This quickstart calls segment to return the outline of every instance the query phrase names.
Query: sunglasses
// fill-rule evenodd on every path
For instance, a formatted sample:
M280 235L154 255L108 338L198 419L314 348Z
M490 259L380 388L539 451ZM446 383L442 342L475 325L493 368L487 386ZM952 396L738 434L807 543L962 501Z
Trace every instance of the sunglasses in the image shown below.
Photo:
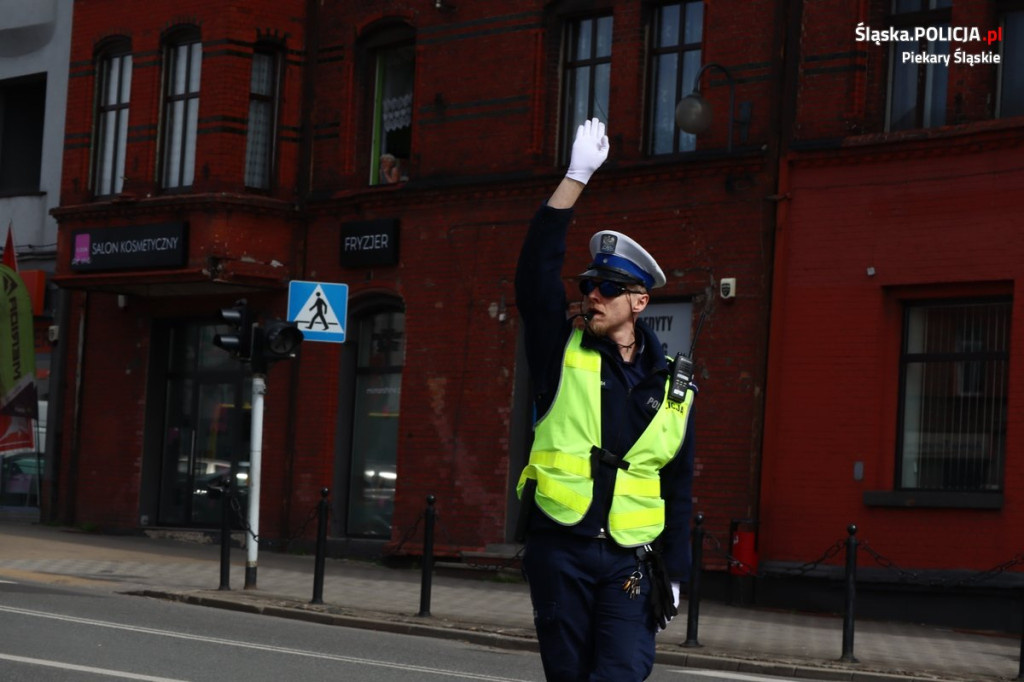
M585 297L596 289L603 298L609 299L618 297L626 293L636 293L629 290L628 286L623 284L606 280L602 280L585 279L579 281L579 290Z

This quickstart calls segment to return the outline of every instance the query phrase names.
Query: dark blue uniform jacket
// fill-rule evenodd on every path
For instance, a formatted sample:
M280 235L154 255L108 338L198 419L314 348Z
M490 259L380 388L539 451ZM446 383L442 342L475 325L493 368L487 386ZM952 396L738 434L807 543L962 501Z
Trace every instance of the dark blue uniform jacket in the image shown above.
M558 387L563 353L574 323L566 317L567 301L561 274L566 252L566 233L573 214L572 209L555 209L545 205L539 209L531 223L518 263L515 283L517 303L524 326L526 354L530 369L537 419L545 414L553 401ZM638 321L636 326L641 353L632 365L623 362L615 344L607 339L584 335L583 346L602 353L602 442L598 445L621 457L626 454L645 429L665 398L665 388L670 369L662 350L662 344L647 326ZM666 526L662 539L665 561L671 579L687 583L690 567L689 530L692 506L692 484L694 453L693 411L678 455L661 471L662 495L666 502ZM580 524L569 527L559 525L535 507L530 514L528 533L568 532L592 538L605 529L616 469L608 465L601 465L595 478L593 504Z

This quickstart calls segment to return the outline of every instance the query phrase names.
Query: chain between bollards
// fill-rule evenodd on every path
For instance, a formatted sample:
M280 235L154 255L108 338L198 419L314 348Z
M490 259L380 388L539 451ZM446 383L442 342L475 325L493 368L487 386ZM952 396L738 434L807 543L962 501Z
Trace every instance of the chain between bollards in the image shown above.
M424 617L430 617L431 586L433 563L434 530L436 514L434 507L436 500L435 495L427 495L426 499L427 505L425 516L423 552L420 610L417 616Z
M315 556L314 586L311 604L323 604L323 588L325 568L328 509L328 501L329 489L325 487L321 489L321 499L318 505L318 523Z
M698 627L700 592L700 579L703 561L703 548L705 532L703 526L704 516L701 512L695 515L695 526L693 531L692 546L691 568L688 595L687 638L681 646L686 647L701 647L698 638Z
M843 626L842 649L841 661L854 663L858 662L853 653L854 649L854 615L855 597L857 540L855 536L857 529L856 524L850 524L847 529L848 535L846 543L846 594Z

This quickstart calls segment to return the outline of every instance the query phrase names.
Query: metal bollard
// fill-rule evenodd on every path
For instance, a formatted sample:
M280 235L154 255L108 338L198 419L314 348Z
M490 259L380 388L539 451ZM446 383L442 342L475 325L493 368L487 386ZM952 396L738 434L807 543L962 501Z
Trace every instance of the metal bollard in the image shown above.
M698 627L700 592L700 579L702 568L702 560L705 531L703 527L704 515L697 512L692 540L692 561L688 599L687 634L687 638L681 646L686 647L701 647L698 638Z
M325 487L321 491L322 498L318 504L318 523L315 556L314 586L311 604L323 604L323 589L325 566L329 489Z
M225 476L220 494L221 498L220 576L219 590L230 590L230 548L231 538L230 519L233 490L230 476Z
M427 507L425 513L423 556L421 590L420 610L417 616L424 617L430 617L431 586L433 562L433 542L435 519L435 511L434 506L436 499L434 495L426 496Z
M846 600L843 627L842 650L841 661L857 663L857 659L853 656L855 591L856 575L856 556L858 543L855 537L857 530L856 524L850 524L847 529L848 537L846 544Z

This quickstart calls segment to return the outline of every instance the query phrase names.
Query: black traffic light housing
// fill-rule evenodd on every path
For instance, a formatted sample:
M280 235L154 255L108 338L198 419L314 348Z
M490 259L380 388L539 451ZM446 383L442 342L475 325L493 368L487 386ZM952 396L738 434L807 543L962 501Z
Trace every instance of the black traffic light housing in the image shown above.
M289 358L294 358L303 340L303 335L296 323L277 319L269 319L262 325L257 322L245 299L240 299L233 306L219 310L219 317L233 328L230 332L214 335L213 344L226 350L242 362L250 362L254 373L265 374L270 363Z
M277 319L272 319L265 322L262 326L258 325L254 328L251 359L254 373L265 374L270 363L289 358L294 358L304 338L296 323Z
M227 351L240 360L247 361L252 357L253 333L254 320L246 300L242 298L231 307L219 310L219 317L233 328L230 333L214 335L213 344Z

